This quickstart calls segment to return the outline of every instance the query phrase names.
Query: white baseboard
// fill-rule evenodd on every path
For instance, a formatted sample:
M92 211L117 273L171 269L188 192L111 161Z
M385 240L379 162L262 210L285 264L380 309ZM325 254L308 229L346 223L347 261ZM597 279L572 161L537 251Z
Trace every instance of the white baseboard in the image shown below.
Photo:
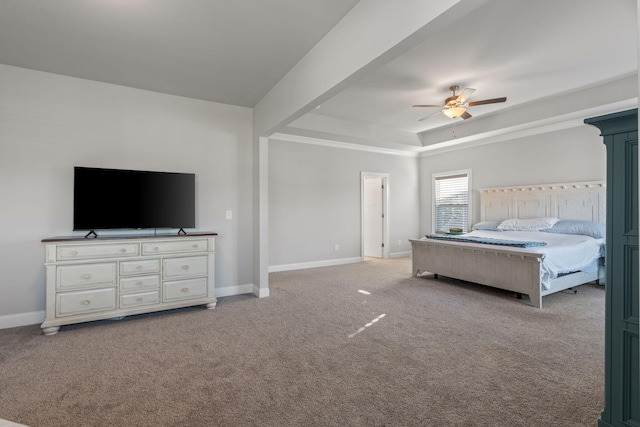
M222 297L238 295L242 294L253 293L254 288L254 284L246 284L242 285L222 287L215 287L215 297L218 298Z
M39 324L45 321L46 315L46 311L35 311L37 312L32 312L16 314L10 315L0 316L0 329L4 329L23 326Z
M215 294L216 298L238 295L245 294L253 294L260 298L269 297L269 288L262 289L257 286L253 284L243 284L245 285L232 286L217 288Z
M389 258L400 258L409 257L413 254L412 253L411 251L407 251L405 252L401 252L393 253L389 254Z
M269 296L270 295L270 291L269 288L259 288L258 286L254 285L253 286L253 294L259 298L264 298Z
M312 268L332 266L348 264L353 263L357 263L362 261L362 257L355 257L351 258L347 258L301 263L270 266L268 269L269 273L295 270Z

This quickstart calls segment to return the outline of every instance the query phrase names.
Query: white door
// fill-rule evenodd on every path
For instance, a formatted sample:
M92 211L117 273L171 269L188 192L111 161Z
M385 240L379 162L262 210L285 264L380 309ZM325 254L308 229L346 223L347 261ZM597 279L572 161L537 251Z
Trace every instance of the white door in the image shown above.
M384 223L383 200L383 178L377 177L365 177L364 188L364 256L383 258L383 233Z

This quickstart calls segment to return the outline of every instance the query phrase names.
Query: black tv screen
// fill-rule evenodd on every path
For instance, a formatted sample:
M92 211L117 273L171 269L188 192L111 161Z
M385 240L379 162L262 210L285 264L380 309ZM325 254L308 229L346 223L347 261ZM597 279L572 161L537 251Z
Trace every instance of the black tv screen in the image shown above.
M74 207L73 230L164 228L195 228L195 174L78 167L74 167Z

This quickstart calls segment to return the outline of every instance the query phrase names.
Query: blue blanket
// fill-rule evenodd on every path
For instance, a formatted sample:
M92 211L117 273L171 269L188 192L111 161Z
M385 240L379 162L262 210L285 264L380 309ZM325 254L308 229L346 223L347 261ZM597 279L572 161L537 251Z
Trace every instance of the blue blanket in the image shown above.
M529 241L521 241L507 240L492 238L486 238L474 236L454 235L433 234L429 234L424 237L430 239L445 240L450 241L467 242L488 244L524 248L546 246L547 242Z

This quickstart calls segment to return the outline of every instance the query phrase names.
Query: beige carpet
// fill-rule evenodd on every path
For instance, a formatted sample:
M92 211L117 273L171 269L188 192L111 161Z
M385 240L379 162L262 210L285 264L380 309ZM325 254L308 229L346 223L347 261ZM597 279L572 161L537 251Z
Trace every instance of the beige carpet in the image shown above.
M249 295L223 298L212 312L200 307L64 327L58 335L43 337L38 325L0 330L0 418L32 426L514 426L594 426L603 405L604 288L592 284L580 286L577 293L563 292L543 298L543 309L535 309L508 292L453 280L410 277L410 259L368 260L364 263L271 274L271 296L262 300Z

